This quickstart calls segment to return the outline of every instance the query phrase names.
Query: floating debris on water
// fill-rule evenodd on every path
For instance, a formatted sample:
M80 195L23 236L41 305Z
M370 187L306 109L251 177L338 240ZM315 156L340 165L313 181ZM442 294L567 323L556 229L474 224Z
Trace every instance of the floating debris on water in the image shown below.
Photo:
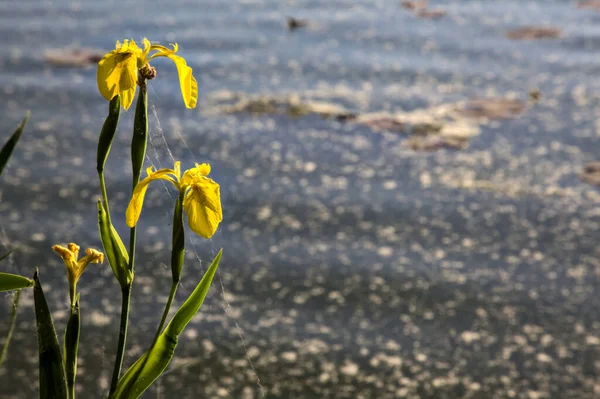
M531 101L535 103L539 102L541 98L541 94L538 88L532 88L529 92L529 97Z
M498 98L486 98L484 99L476 99L464 103L459 111L464 117L469 118L503 119L512 118L522 113L526 107L526 103L518 99Z
M513 118L521 114L526 108L526 101L502 97L496 97L444 104L438 106L418 109L408 112L360 112L321 98L317 100L305 93L252 95L225 91L213 93L206 97L209 103L204 112L212 113L225 113L272 114L287 115L294 118L310 115L314 115L344 123L351 123L365 126L376 132L400 133L414 138L406 144L411 148L420 151L431 151L444 148L451 149L463 149L467 147L469 139L479 134L480 126L490 120Z
M595 10L600 11L600 1L596 0L592 0L590 1L586 1L578 3L578 8L585 9L591 9Z
M445 10L441 9L428 9L428 0L423 0L421 1L405 1L401 2L401 6L409 10L413 11L416 16L425 19L438 19L443 17L447 14Z
M324 118L333 119L339 122L363 125L375 132L385 132L405 134L413 137L407 144L409 148L419 151L431 151L439 149L463 149L467 147L469 139L479 134L481 125L491 120L514 118L526 111L527 102L519 99L503 97L492 97L445 104L433 107L417 109L409 112L359 112L327 100L313 100L310 95L296 93L288 94L269 94L253 95L225 91L212 93L208 98L209 105L204 110L209 113L227 113L274 114L287 115L294 118L313 114Z
M425 9L421 9L416 12L416 15L421 18L428 19L439 19L443 17L447 14L445 10L439 9L430 9L432 10Z
M244 93L222 92L218 92L213 94L208 100L216 105L208 109L207 112L226 113L276 114L285 114L289 116L296 117L305 116L311 114L315 114L325 117L334 117L339 120L348 120L352 118L353 114L343 107L333 103L327 102L307 100L302 100L300 96L296 94L284 95L249 95Z
M290 31L293 31L299 28L307 27L308 25L308 21L306 20L297 19L293 17L288 17L287 20L287 26Z
M427 7L427 0L415 1L411 1L407 0L401 2L401 6L405 8L410 10L414 10L423 9Z
M363 124L377 131L386 131L406 133L406 132L409 127L406 123L397 120L393 118L387 117L383 117L379 119L366 120Z
M550 39L555 39L560 37L562 33L561 29L553 27L537 26L527 26L514 29L507 31L505 35L508 39L515 40L527 40Z
M408 147L416 151L435 151L441 149L453 149L460 150L465 149L468 145L468 141L466 138L450 137L445 137L438 135L431 136L419 137L420 136L411 137L407 142Z
M67 48L50 49L45 52L44 58L48 63L59 66L63 66L84 67L93 65L99 62L107 51L95 49L74 47L65 47Z
M595 161L587 164L583 168L579 175L580 180L586 183L600 187L600 161Z

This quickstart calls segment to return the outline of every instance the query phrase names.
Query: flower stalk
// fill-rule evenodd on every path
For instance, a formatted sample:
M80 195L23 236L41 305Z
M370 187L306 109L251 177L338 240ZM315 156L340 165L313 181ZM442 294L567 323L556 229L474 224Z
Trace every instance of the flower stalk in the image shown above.
M173 301L181 278L181 274L184 262L185 252L185 236L183 220L183 207L184 193L180 193L175 205L173 219L172 246L171 257L172 279L172 283L169 295L161 320L157 329L153 344L157 341L162 331L170 310Z
M117 94L109 103L109 113L103 125L98 142L97 155L97 170L99 178L102 196L107 215L107 221L111 224L111 219L108 199L104 175L104 169L112 144L117 128L120 116L120 98Z
M148 130L147 105L147 91L146 78L141 71L138 76L140 89L136 106L131 147L132 176L133 178L132 191L138 184L147 148ZM129 253L129 262L128 269L129 273L132 277L128 285L122 287L122 301L121 316L117 351L111 383L110 393L112 394L116 388L120 376L126 343L130 305L131 292L135 270L136 238L136 226L132 226L130 230Z
M80 318L79 295L78 294L74 305L70 309L70 316L66 328L63 347L64 349L64 357L67 388L69 399L75 399L75 382L77 370L77 361L80 333Z
M0 353L0 367L6 357L8 349L14 330L16 323L16 319L18 308L21 290L17 290L13 298L12 310L9 325L10 325L8 333L3 345L2 350Z

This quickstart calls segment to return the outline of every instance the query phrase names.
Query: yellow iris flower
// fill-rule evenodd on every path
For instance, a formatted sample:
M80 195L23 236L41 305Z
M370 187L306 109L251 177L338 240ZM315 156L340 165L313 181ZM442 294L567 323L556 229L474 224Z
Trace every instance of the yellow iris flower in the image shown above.
M192 74L192 68L188 66L184 58L177 56L178 45L174 44L172 50L164 46L150 43L148 39L143 39L144 49L139 48L133 39L124 41L123 45L117 40L115 49L105 55L98 64L97 77L98 89L105 99L112 100L116 95L120 95L121 103L126 110L130 107L133 101L139 80L138 71L142 73L142 80L153 78L155 73L149 65L149 61L157 57L165 57L171 59L175 64L177 68L183 100L187 108L194 108L197 102L198 92L197 82ZM151 56L150 51L155 51Z
M126 222L129 227L135 226L141 213L144 199L149 183L155 180L165 180L173 184L183 198L183 207L188 216L188 224L194 232L207 239L213 236L222 220L222 211L220 197L220 185L208 177L211 170L210 165L205 163L197 164L193 168L189 169L181 176L180 167L180 162L176 162L173 169L166 168L154 171L152 167L147 168L147 177L139 182L133 190L132 197L126 211Z
M51 248L60 255L66 265L67 271L67 275L70 291L71 303L73 307L75 304L76 285L81 275L89 263L103 263L104 259L104 254L94 249L87 249L85 256L78 260L80 247L74 243L70 243L66 248L59 245L55 245Z

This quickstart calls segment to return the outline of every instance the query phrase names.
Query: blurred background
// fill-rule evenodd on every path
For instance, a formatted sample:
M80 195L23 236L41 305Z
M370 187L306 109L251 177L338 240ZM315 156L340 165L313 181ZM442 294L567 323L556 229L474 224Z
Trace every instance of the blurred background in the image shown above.
M600 238L599 171L598 107L600 103L600 2L506 0L502 1L451 0L426 2L325 0L67 1L3 0L0 4L0 136L3 142L29 109L32 116L0 183L0 250L18 248L1 270L30 275L38 265L60 337L68 315L68 293L63 262L49 247L70 242L99 249L95 203L100 194L95 167L96 143L108 106L96 88L96 62L124 38L178 44L200 85L199 107L190 111L183 106L175 66L165 58L153 61L159 76L149 84L150 138L147 165L171 168L175 158L187 169L195 162L210 162L213 179L221 184L224 219L212 241L190 237L183 282L175 304L186 297L221 246L225 254L205 305L183 335L168 372L145 394L145 398L595 398L600 396L600 262L596 246ZM138 231L138 258L125 367L149 346L169 291L172 188L157 182L150 187ZM107 392L115 354L121 292L107 263L89 266L79 285L83 313L78 388L81 397L100 398ZM31 293L23 294L14 339L0 373L0 394L4 399L37 397L37 345ZM108 164L107 184L116 228L126 236L123 216L130 190L129 144L134 107L123 115ZM6 337L12 298L6 294L0 301L0 336Z

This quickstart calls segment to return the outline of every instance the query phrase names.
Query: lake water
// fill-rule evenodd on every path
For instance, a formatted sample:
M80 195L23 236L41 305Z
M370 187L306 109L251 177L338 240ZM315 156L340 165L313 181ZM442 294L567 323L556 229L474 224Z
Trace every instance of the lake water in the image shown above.
M224 221L210 242L191 236L178 304L189 294L220 247L225 249L220 269L205 305L181 338L170 370L143 397L218 398L594 398L600 396L600 219L598 190L577 178L582 166L600 157L598 125L600 98L600 13L568 1L431 1L429 7L447 12L441 19L424 19L394 1L297 0L140 2L127 0L99 2L3 0L0 4L0 127L3 142L29 108L32 116L14 156L0 181L0 249L19 247L1 270L31 275L37 265L61 336L69 310L64 265L49 247L59 242L100 248L96 224L96 200L100 194L95 168L95 147L108 104L97 92L94 66L84 68L52 65L45 57L52 49L74 46L111 50L116 39L147 37L161 43L177 42L201 86L198 109L184 109L173 64L164 58L153 62L160 76L149 84L150 136L147 165L171 167L175 158L187 169L195 162L210 162L213 179L221 184ZM512 118L468 121L478 132L463 150L413 151L407 135L312 113L293 117L283 112L226 112L219 102L258 99L334 106L353 115L435 113L451 104L482 98L510 98L525 107ZM169 245L174 190L157 182L150 187L138 231L139 247L126 367L149 346L170 286ZM101 398L107 392L116 344L120 292L108 265L90 265L79 284L83 315L78 382L79 397ZM0 374L0 394L4 399L37 397L37 347L32 294L23 295L14 340ZM116 228L126 237L123 215L130 191L129 146L133 109L123 115L109 161L107 182ZM532 25L559 28L560 37L537 40L508 40L507 30ZM7 333L11 298L4 295L0 309L0 337ZM309 20L309 26L289 32L286 26L286 16ZM527 99L533 89L541 93L538 103Z

